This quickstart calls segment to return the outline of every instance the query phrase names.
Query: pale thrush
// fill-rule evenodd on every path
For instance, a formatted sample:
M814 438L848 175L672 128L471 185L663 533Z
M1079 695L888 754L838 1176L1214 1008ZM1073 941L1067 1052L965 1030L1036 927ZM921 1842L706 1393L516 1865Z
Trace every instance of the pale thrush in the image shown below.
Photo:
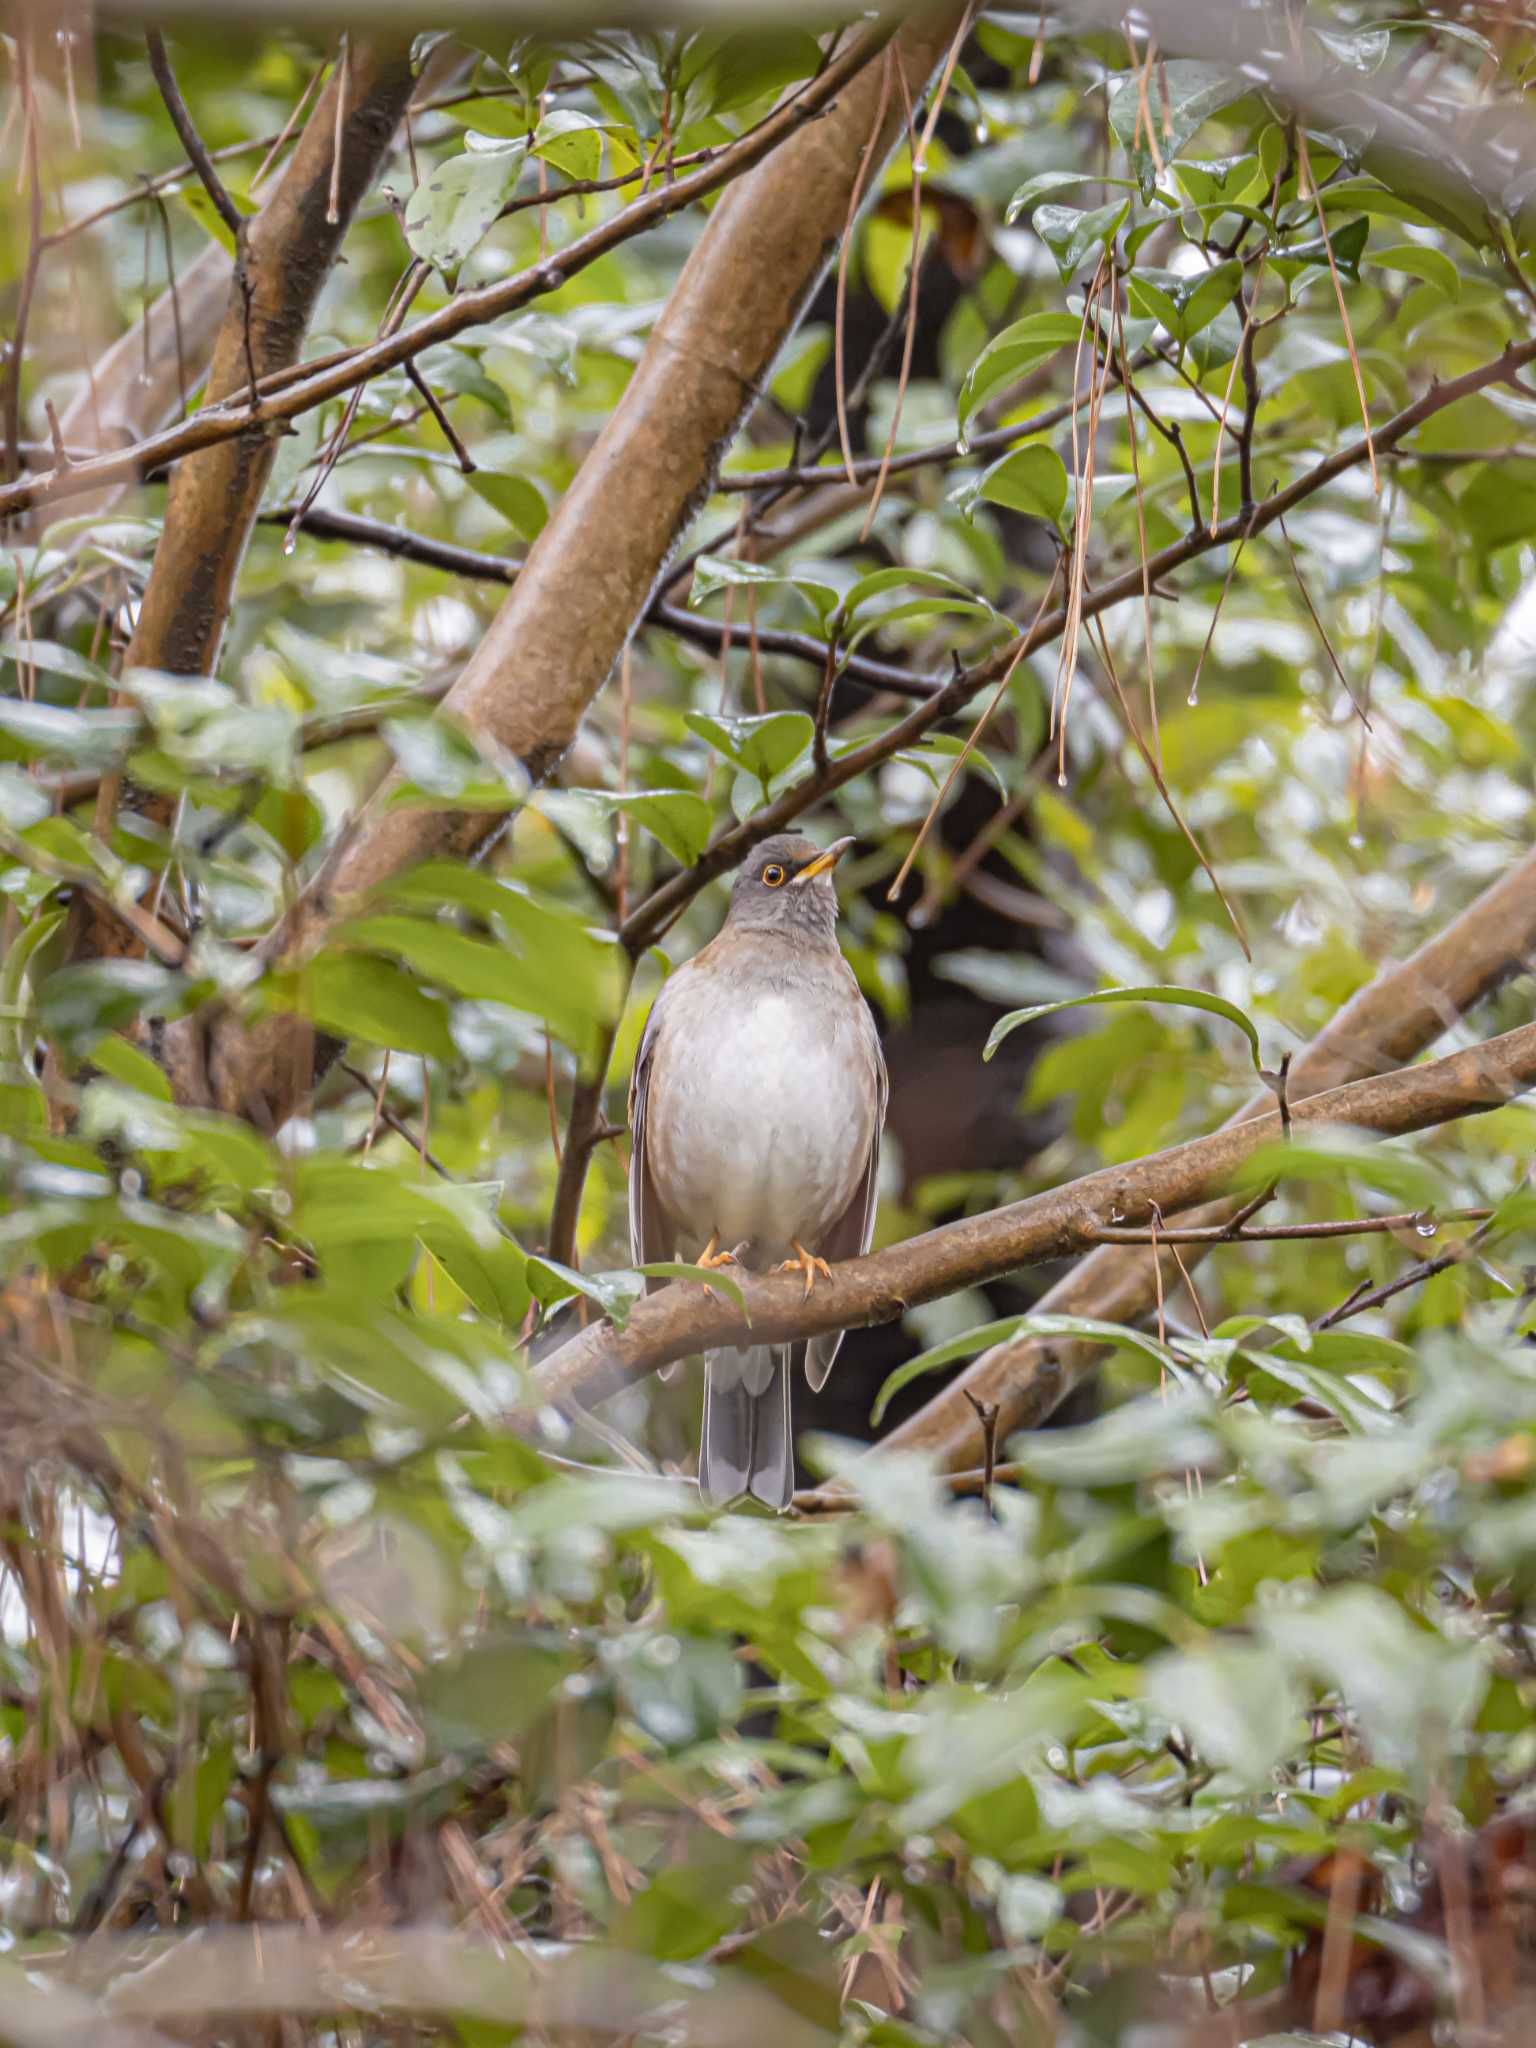
M810 1294L818 1271L868 1250L873 1229L887 1081L874 1020L837 943L834 866L854 841L844 838L823 852L808 838L784 834L761 843L739 872L721 933L666 981L652 1008L636 1060L629 1104L633 1146L629 1188L631 1252L638 1263L680 1258L711 1267L736 1261L749 1270L798 1267ZM707 1352L699 1479L705 1497L720 1502L748 1493L776 1510L788 1507L794 1482L789 1378L797 1354L813 1389L822 1387L842 1341L839 1331L800 1342Z

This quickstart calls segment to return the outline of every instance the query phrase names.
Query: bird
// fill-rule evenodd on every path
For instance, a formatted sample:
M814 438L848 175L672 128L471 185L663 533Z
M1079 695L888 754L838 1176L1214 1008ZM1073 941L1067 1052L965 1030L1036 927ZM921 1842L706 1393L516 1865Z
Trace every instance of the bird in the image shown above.
M740 868L719 934L665 981L651 1008L635 1061L628 1106L632 1145L629 1187L630 1253L637 1264L682 1259L710 1270L735 1263L748 1271L799 1270L807 1297L830 1263L867 1252L873 1235L888 1084L876 1023L838 944L834 867L855 842L844 837L823 850L809 837L786 833L763 840ZM791 1371L801 1362L811 1388L823 1386L843 1338L839 1330L805 1340L707 1351L698 1477L703 1497L718 1504L749 1496L777 1512L789 1508L793 1486Z

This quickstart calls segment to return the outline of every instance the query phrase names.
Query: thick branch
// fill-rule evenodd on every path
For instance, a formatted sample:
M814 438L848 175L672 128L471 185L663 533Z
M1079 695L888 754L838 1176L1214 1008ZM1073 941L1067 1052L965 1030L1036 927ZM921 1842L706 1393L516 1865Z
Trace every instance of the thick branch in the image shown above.
M493 555L417 533L363 516L316 506L303 514L301 528L317 537L369 546L396 557L474 580L512 585L524 566L522 559ZM925 700L943 686L943 678L919 676L897 666L856 652L844 660L839 674L887 693ZM666 602L659 592L651 598L644 617L649 624L712 652L719 652L728 639L725 623ZM826 644L809 634L758 626L754 634L759 653L784 656L822 671L826 657ZM261 514L261 522L290 527L295 516L290 508ZM732 638L740 647L744 637L738 627Z
M245 390L250 362L259 376L293 365L355 209L377 174L413 89L408 47L358 44L331 77L269 202L243 227L243 249L215 347L207 386L214 401ZM128 655L128 663L181 673L211 673L227 621L234 584L276 452L276 436L259 426L181 463L171 481L165 523ZM335 220L329 218L337 127L337 94L347 92Z
M836 1266L807 1299L796 1275L742 1278L749 1323L732 1305L689 1283L675 1284L636 1306L623 1333L599 1324L572 1339L540 1367L535 1377L541 1397L572 1406L592 1405L634 1378L707 1347L793 1340L826 1331L892 1320L907 1308L1034 1264L1086 1250L1111 1215L1130 1224L1187 1208L1225 1187L1247 1158L1281 1137L1281 1116L1273 1110L1131 1164L1110 1167L998 1210L949 1224L872 1255ZM1433 1062L1354 1082L1311 1097L1291 1111L1295 1127L1346 1124L1386 1137L1419 1130L1499 1106L1536 1084L1536 1024ZM976 1418L967 1407L972 1445ZM995 1398L972 1385L978 1399Z
M824 106L829 80L838 79L836 107L814 122L788 112L779 130L789 138L717 205L648 341L628 389L534 546L502 610L446 701L446 708L543 775L562 752L643 614L678 535L712 479L716 463L820 278L842 228L855 173L873 139L882 157L897 133L890 111L875 138L884 29L869 30L792 103L800 109ZM387 785L265 948L265 957L300 962L318 947L336 915L404 868L428 856L466 857L502 829L499 816L391 808ZM307 1073L294 1058L296 1020L277 1016L254 1026L224 1011L180 1024L166 1035L167 1068L184 1099L207 1085L219 1106L283 1122ZM919 92L953 35L960 9L945 8L909 21L889 50ZM733 152L728 150L700 178L713 178ZM665 190L677 195L695 181L684 178ZM754 149L779 116L760 124Z
M1352 999L1290 1066L1288 1094L1293 1105L1362 1074L1373 1074L1413 1057L1504 980L1536 963L1536 853L1531 853L1404 963L1386 969ZM974 1423L964 1392L1000 1403L1004 1434L1041 1422L1092 1369L1104 1353L1094 1345L1023 1338L993 1347L884 1441L883 1447L924 1451L951 1467L968 1464L974 1456ZM1130 1323L1150 1311L1159 1290L1156 1270L1146 1250L1101 1245L1040 1299L1040 1310ZM1230 1199L1179 1219L1193 1227L1229 1221L1235 1209ZM1273 1107L1268 1093L1250 1099L1227 1127L1262 1116ZM1163 1287L1177 1285L1178 1271L1170 1255L1163 1259ZM1186 1268L1203 1256L1197 1245L1183 1252Z

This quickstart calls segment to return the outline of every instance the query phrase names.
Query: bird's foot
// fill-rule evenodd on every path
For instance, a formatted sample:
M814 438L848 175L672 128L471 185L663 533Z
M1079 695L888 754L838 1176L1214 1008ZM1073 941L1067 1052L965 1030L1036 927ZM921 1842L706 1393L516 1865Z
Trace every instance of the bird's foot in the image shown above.
M699 1254L694 1262L699 1267L713 1269L740 1263L737 1252L719 1248L719 1233L715 1232L711 1237L705 1249Z
M804 1278L804 1293L807 1298L812 1294L817 1271L830 1281L832 1276L830 1267L824 1259L803 1247L798 1240L791 1240L796 1256L783 1262L773 1270L781 1272L800 1271Z
M719 1232L714 1232L707 1245L694 1262L698 1267L713 1270L741 1264L738 1254L741 1247L734 1250L719 1249ZM705 1282L705 1293L712 1299L716 1299L714 1291Z

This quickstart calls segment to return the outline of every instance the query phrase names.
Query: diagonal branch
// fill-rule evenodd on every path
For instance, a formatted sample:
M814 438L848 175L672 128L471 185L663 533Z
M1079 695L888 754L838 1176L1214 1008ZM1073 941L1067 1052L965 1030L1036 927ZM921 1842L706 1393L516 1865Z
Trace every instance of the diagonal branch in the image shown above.
M220 219L238 242L245 220L220 179L183 99L172 69L163 36L157 27L146 29L145 38L151 69L167 111L192 167Z
M1288 1091L1291 1103L1409 1059L1436 1039L1499 984L1536 963L1536 853L1529 853L1405 962L1386 969L1352 999L1291 1065ZM883 1447L924 1451L952 1467L970 1462L974 1426L962 1395L967 1391L1000 1402L1005 1433L1040 1423L1093 1368L1104 1353L1090 1344L1021 1338L994 1347L884 1440ZM1131 1323L1152 1307L1160 1274L1144 1251L1101 1245L1041 1298L1039 1310ZM1228 1199L1180 1219L1186 1226L1231 1222L1235 1205ZM1273 1098L1266 1092L1239 1109L1228 1128L1269 1112ZM1177 1277L1170 1260L1163 1281L1170 1286ZM1186 1255L1187 1264L1202 1256L1193 1246Z
M837 1265L807 1299L796 1276L742 1277L747 1316L689 1283L673 1284L635 1307L623 1332L597 1324L569 1341L541 1365L534 1378L541 1398L569 1406L590 1405L665 1364L710 1347L794 1340L837 1329L893 1320L908 1308L1034 1264L1087 1250L1111 1215L1132 1225L1191 1206L1223 1190L1246 1159L1281 1137L1281 1114L1272 1110L1131 1164L1108 1167L1004 1208L946 1225L869 1256ZM1297 1128L1343 1123L1384 1137L1409 1133L1502 1105L1536 1084L1536 1024L1432 1062L1348 1083L1295 1104L1290 1115ZM990 1400L990 1391L962 1384L963 1392ZM1004 1429L1018 1426L999 1402Z
M513 275L455 295L444 306L370 345L258 379L259 404L253 409L245 398L209 405L189 420L119 452L70 469L36 473L0 488L0 516L140 475L202 449L303 414L471 328L493 322L559 286L604 255L764 163L812 123L829 119L840 136L846 128L838 100L889 36L891 23L876 23L757 126L684 177L658 185L540 262ZM918 34L914 23L902 35ZM803 208L790 206L792 220Z
M1058 639L1065 627L1066 607L1060 607L1033 625L1022 645L1012 641L976 667L961 672L922 705L884 733L830 763L826 773L806 779L715 840L692 867L673 876L632 912L621 933L632 952L654 941L700 889L738 864L756 843L783 830L826 795L869 771L963 708L978 691L997 681L1010 662ZM1086 621L1157 586L1175 570L1217 549L1249 539L1343 474L1365 462L1370 451L1362 438L1335 451L1256 507L1236 513L1216 527L1188 534L1083 595L1079 616ZM1536 360L1536 340L1528 340L1455 379L1435 383L1372 435L1376 452L1398 445L1427 420L1466 397L1507 380L1522 363Z

